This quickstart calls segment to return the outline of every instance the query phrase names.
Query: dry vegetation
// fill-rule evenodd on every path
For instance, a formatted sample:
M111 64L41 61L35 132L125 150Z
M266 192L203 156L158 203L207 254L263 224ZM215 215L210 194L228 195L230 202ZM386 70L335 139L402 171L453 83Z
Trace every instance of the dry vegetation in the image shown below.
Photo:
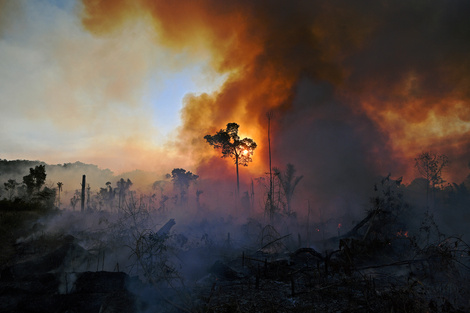
M167 207L155 199L129 191L130 181L120 180L128 187L116 190L119 199L110 197L113 188L102 188L97 199L109 201L106 205L93 207L91 203L85 211L56 210L51 199L31 196L25 200L2 200L0 209L1 241L0 312L336 312L469 312L470 289L467 282L470 277L470 246L459 236L446 236L428 209L421 216L405 201L399 180L392 180L389 175L375 185L375 194L361 219L337 236L309 238L303 230L309 229L308 220L303 220L280 203L268 198L264 217L254 216L243 222L230 218L213 217L198 201L197 216L183 216L189 206L182 195L186 195L187 187L176 189L181 198L169 198L160 189L160 196L170 202ZM181 170L184 177L192 173ZM281 191L281 185L270 187Z

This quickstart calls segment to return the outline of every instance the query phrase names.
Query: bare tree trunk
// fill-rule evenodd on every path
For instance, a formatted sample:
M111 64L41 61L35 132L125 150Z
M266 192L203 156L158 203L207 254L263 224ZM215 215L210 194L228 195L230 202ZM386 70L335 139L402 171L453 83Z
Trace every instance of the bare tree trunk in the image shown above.
M254 186L253 179L251 179L251 194L250 201L252 211L254 208L254 201L255 201L254 199L255 195Z
M310 213L310 203L308 199L307 201L308 208L307 217L307 247L310 247L310 234L309 229L310 231L309 227Z
M85 191L86 179L86 175L83 175L82 178L82 183L81 200L81 212L84 212L85 202Z
M269 174L270 178L269 191L268 198L269 206L269 210L271 221L272 223L273 215L273 183L272 166L271 155L270 134L270 124L273 113L270 111L266 114L268 121L268 146L269 166Z
M239 194L239 169L238 158L239 160L238 154L235 155L236 159L236 168L237 184L237 200L238 202Z

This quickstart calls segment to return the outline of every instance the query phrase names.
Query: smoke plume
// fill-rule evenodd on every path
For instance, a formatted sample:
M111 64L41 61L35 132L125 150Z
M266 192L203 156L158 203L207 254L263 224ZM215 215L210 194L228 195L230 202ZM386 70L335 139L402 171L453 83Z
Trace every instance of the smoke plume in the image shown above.
M405 181L411 181L414 176L414 158L420 151L431 150L449 155L453 162L448 174L450 180L461 181L468 174L461 170L470 158L469 66L470 62L469 19L470 5L463 1L446 2L424 1L368 1L350 2L298 1L294 2L276 1L174 1L84 1L82 24L92 33L100 35L121 30L134 21L144 19L152 24L157 42L178 52L186 50L195 55L203 53L210 55L211 66L228 77L222 87L212 94L187 95L182 112L183 124L180 130L178 148L196 158L200 176L215 176L214 163L224 162L228 172L232 165L218 157L200 138L223 127L229 122L239 122L241 132L253 138L259 144L254 163L242 171L245 179L267 172L267 111L274 111L272 144L274 164L293 163L307 178L304 182L305 188L319 195L327 193L355 193L377 175L390 172L405 176Z
M470 159L470 81L469 4L464 1L441 2L435 1L294 1L167 1L83 0L78 3L71 1L57 5L46 2L0 1L0 33L2 112L0 119L3 131L0 142L8 151L3 157L39 158L51 163L82 161L120 172L141 168L164 174L175 168L186 168L206 179L226 182L235 178L234 164L210 147L202 138L223 128L231 121L240 124L240 136L253 138L258 145L253 162L239 171L243 191L248 190L252 179L269 172L266 112L272 112L271 139L273 165L283 168L288 162L294 164L299 175L305 176L298 190L303 207L308 199L326 207L353 202L380 175L403 176L406 184L415 178L414 159L422 150L448 155L451 163L444 176L447 181L462 182L468 174L467 164ZM154 105L143 96L152 84L157 88L169 73L196 65L201 66L201 81L222 77L222 82L216 90L205 93L187 93L180 112L181 124L169 139L151 117L156 115Z

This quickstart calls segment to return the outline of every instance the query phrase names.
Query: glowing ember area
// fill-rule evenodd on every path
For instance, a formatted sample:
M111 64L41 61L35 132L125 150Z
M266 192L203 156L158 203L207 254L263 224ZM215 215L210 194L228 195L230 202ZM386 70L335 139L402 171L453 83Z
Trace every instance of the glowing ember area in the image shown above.
M400 229L400 231L396 233L397 237L408 237L408 231L401 231Z

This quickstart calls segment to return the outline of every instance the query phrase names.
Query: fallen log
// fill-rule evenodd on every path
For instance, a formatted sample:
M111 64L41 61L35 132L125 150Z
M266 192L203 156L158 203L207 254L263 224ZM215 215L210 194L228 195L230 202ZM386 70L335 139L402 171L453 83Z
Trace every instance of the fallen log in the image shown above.
M170 219L170 220L158 230L156 234L159 236L163 236L168 235L172 227L176 224L174 219Z

